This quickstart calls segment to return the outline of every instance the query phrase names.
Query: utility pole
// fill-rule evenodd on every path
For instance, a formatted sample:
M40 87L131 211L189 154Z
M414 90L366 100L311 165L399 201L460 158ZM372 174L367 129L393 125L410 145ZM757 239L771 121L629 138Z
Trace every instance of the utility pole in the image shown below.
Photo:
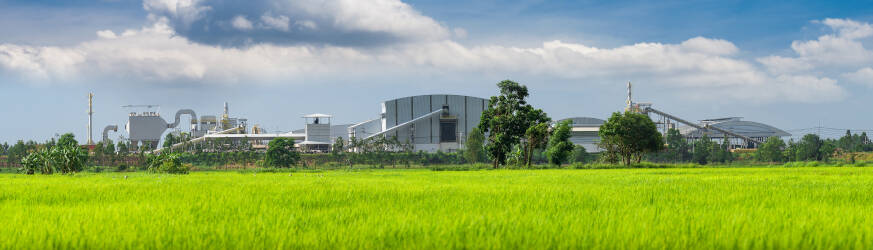
M92 136L92 122L93 110L92 105L93 93L89 93L88 96L88 125L87 127L88 131L87 135L88 137L87 141L87 145L94 145L93 139Z

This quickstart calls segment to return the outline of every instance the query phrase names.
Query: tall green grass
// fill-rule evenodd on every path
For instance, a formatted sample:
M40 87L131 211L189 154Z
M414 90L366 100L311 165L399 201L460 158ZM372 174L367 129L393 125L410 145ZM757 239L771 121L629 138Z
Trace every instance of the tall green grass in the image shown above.
M0 248L28 249L85 248L101 249L160 248L196 249L327 248L501 248L518 249L541 248L576 248L767 249L868 249L873 247L873 168L690 168L672 169L530 170L456 171L404 170L379 170L278 173L256 172L195 172L184 176L137 173L111 173L41 176L0 174Z

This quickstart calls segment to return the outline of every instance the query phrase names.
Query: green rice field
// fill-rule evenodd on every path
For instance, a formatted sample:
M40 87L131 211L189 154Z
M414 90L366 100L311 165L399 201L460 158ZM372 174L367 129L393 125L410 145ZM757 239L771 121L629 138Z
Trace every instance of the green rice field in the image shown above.
M840 168L749 168L454 171L399 170L329 171L317 173L274 173L196 172L186 175L162 175L143 173L86 173L73 175L31 176L0 173L0 249L314 249L468 249L535 249L550 248L621 249L873 249L873 168L844 167Z

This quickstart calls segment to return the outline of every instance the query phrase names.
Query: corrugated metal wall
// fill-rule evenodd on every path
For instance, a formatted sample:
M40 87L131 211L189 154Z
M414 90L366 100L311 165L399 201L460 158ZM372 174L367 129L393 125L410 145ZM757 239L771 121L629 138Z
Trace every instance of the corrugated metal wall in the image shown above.
M430 95L431 103L431 110L437 110L442 108L442 106L446 104L447 98L445 95ZM439 143L439 137L440 133L439 128L439 122L440 122L438 118L435 117L431 119L431 139L432 143Z
M390 128L424 115L442 109L442 105L449 105L449 115L457 117L457 133L466 137L474 127L478 126L482 112L487 104L487 100L481 98L455 95L423 95L419 96L406 97L383 102L384 117L382 121L384 125L382 130ZM438 144L440 135L439 126L440 120L437 116L433 118L420 121L414 124L414 131L412 135L410 133L413 127L399 130L386 136L396 136L402 142L410 138L416 144Z
M425 120L419 121L414 124L414 135L413 142L418 143L432 143L431 133L432 131L430 118ZM412 99L412 119L416 118L432 112L430 100L430 96L413 96Z

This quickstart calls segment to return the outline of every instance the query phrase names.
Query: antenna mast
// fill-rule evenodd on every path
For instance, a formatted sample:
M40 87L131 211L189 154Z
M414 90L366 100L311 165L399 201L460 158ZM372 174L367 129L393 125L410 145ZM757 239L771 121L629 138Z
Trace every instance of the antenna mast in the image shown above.
M88 96L88 124L87 128L88 130L87 137L88 135L87 145L94 145L92 134L92 122L93 110L92 105L93 93L89 93Z

